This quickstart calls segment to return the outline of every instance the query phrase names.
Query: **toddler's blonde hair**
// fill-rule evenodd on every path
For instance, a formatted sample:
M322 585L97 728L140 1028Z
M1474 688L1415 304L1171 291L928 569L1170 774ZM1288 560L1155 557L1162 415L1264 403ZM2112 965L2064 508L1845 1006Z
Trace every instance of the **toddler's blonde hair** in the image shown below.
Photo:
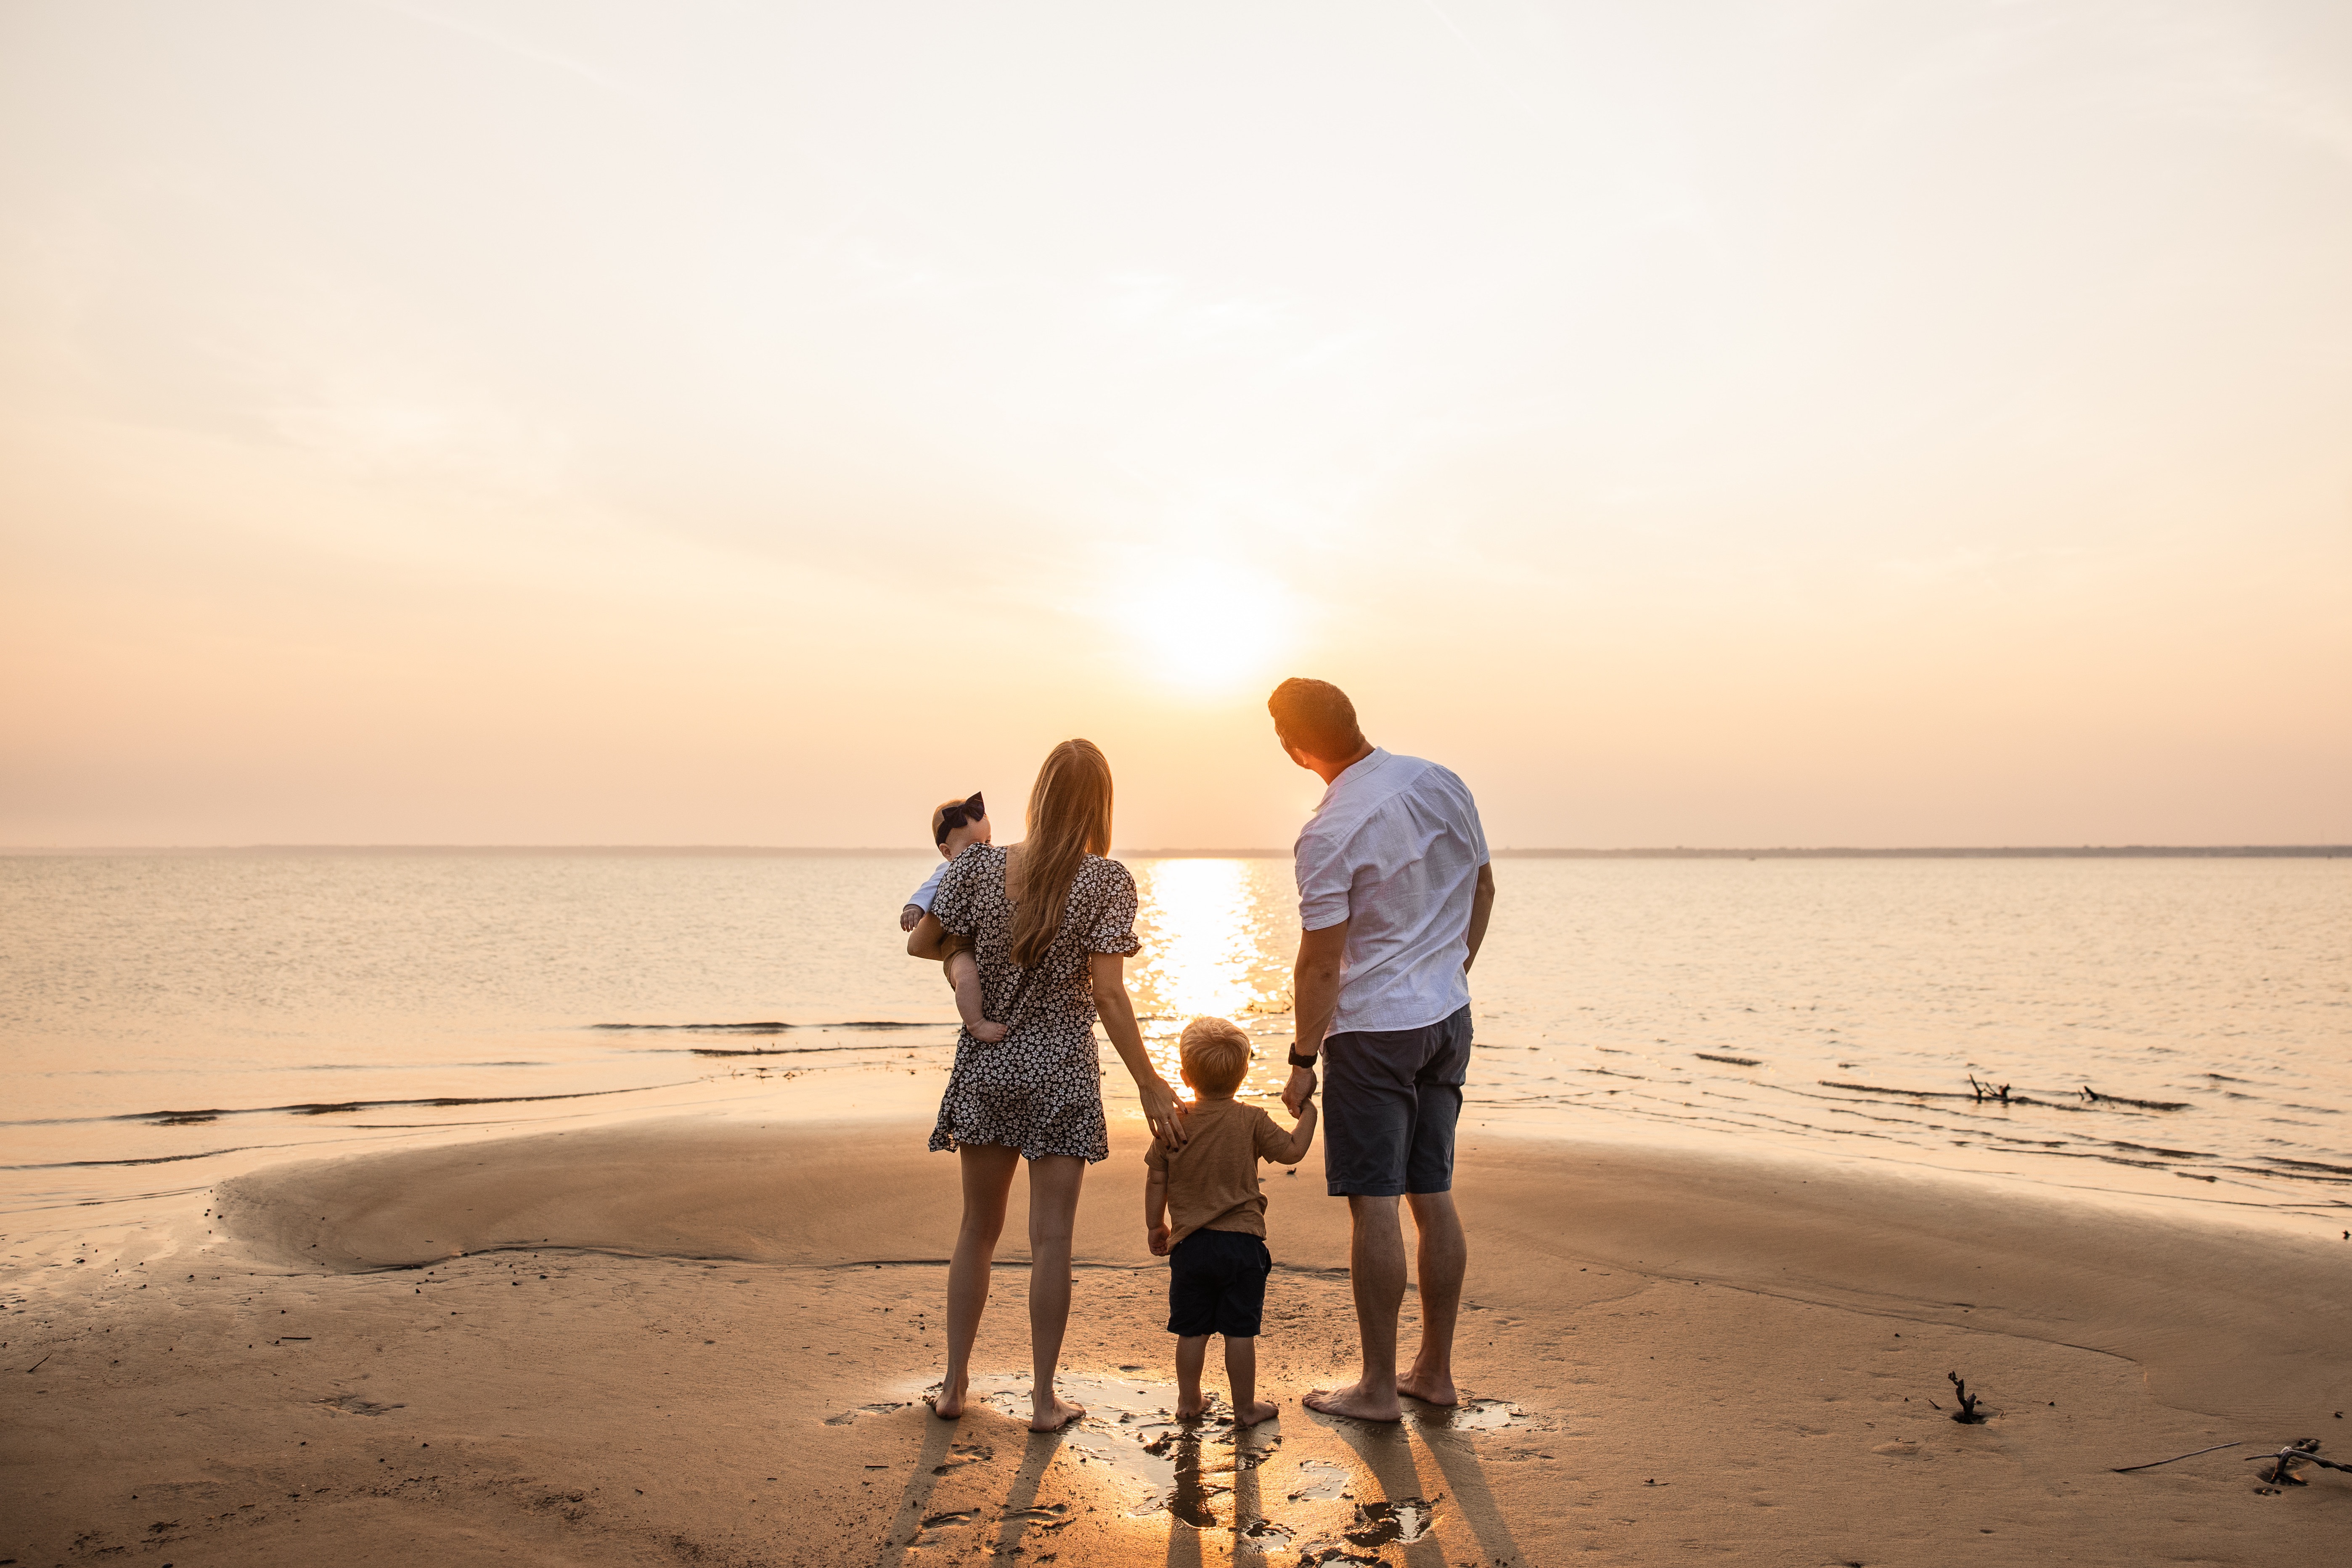
M1244 1079L1254 1053L1246 1032L1228 1019L1213 1016L1199 1016L1189 1021L1180 1038L1180 1055L1185 1080L1199 1091L1227 1095L1238 1088Z

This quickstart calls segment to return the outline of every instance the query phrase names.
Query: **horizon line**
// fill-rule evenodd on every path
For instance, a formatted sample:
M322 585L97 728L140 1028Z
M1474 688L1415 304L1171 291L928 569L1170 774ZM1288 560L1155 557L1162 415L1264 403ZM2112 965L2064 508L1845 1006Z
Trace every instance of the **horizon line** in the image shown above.
M1836 846L1583 847L1505 847L1491 850L1494 858L1669 859L1728 858L2352 858L2352 844L2126 845L1885 847ZM331 854L377 855L435 854L931 858L935 852L917 847L844 847L686 844L254 844L235 845L116 846L0 845L0 856ZM1287 859L1293 851L1276 847L1119 847L1115 856L1138 859L1184 858Z

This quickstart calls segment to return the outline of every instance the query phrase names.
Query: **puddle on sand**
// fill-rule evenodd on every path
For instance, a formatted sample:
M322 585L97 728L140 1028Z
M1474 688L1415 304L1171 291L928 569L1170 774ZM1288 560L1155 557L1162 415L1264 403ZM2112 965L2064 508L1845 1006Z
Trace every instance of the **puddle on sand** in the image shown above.
M1376 1548L1389 1543L1413 1544L1427 1536L1433 1525L1437 1500L1410 1499L1357 1506L1355 1526L1343 1533L1345 1541L1357 1547Z
M1349 1479L1349 1472L1341 1466L1328 1461L1309 1459L1302 1462L1298 1467L1299 1489L1287 1494L1290 1501L1315 1501L1327 1500L1343 1496Z
M1258 1468L1278 1450L1282 1441L1278 1419L1246 1428L1234 1428L1221 1401L1213 1398L1208 1414L1195 1422L1179 1422L1172 1414L1177 1395L1174 1386L1125 1379L1064 1376L1058 1385L1063 1395L1087 1407L1087 1416L1065 1429L1063 1446L1079 1464L1109 1470L1138 1498L1129 1518L1166 1512L1188 1524L1209 1529L1220 1523L1221 1500L1230 1496L1234 1474ZM1013 1419L1026 1419L1030 1407L1025 1378L976 1379L975 1396Z
M1502 1429L1527 1421L1527 1412L1505 1400L1490 1398L1470 1398L1451 1408L1408 1402L1406 1417L1416 1426L1432 1430L1484 1431Z

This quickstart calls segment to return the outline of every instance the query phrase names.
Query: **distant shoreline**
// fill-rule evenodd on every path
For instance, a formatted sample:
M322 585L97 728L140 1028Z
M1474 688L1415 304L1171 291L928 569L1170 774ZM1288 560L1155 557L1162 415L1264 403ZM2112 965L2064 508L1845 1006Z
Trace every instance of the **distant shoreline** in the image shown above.
M1897 859L2326 858L2352 858L2352 845L2124 846L2068 847L1765 847L1496 848L1496 858L1617 859ZM934 852L918 847L852 847L694 845L652 846L593 845L302 845L58 847L0 846L0 857L152 856L200 857L336 855L368 856L643 857L887 858L931 859ZM1181 858L1287 859L1291 851L1277 847L1146 848L1120 847L1115 854L1131 859Z

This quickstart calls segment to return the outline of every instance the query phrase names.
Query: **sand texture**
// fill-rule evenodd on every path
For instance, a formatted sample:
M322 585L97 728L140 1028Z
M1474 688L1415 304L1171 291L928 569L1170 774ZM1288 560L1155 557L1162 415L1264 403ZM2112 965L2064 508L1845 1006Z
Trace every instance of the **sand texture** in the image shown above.
M1033 1437L1010 1415L1027 1355L1019 1189L978 1359L991 1401L950 1425L919 1403L940 1363L944 1261L956 1222L954 1160L921 1152L922 1128L672 1121L276 1167L226 1184L179 1217L14 1245L3 1330L0 1557L33 1563L1198 1563L1538 1564L1717 1559L1749 1563L2331 1563L2352 1539L2352 1476L2310 1470L2310 1485L2264 1488L2242 1455L2309 1436L2352 1458L2352 1360L2344 1348L2352 1246L2225 1230L1866 1169L1493 1139L1464 1151L1457 1186L1475 1248L1459 1362L1468 1404L1383 1429L1310 1415L1297 1397L1350 1364L1344 1207L1308 1176L1268 1178L1275 1275L1260 1373L1283 1417L1249 1435L1175 1426L1163 1268L1142 1247L1139 1142L1126 1132L1087 1184L1066 1386L1094 1415L1063 1436ZM1992 1413L1980 1426L1948 1420L1956 1370ZM2249 1446L2129 1476L2116 1468L2234 1439Z

